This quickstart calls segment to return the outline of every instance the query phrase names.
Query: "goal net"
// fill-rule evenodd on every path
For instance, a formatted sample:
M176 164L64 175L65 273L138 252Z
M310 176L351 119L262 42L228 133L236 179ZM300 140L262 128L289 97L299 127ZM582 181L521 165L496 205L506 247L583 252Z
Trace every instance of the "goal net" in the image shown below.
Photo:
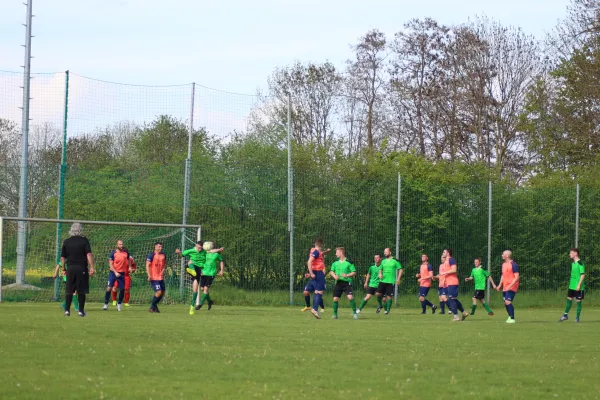
M83 235L89 239L95 261L95 275L90 278L90 293L87 299L92 302L103 302L106 289L109 270L108 258L111 251L115 249L117 240L122 240L133 258L137 266L136 272L131 274L131 304L146 304L150 302L153 292L147 280L145 265L146 256L153 251L155 242L159 241L163 243L163 251L168 259L164 276L167 293L163 301L168 304L179 303L190 297L191 283L185 272L185 261L175 254L175 248L193 247L196 241L201 239L201 225L144 224L98 221L76 221L28 218L0 217L0 301L52 302L64 300L65 285L60 271L57 278L53 278L55 268L60 259L60 250L63 242L67 237L72 222L80 222L83 227ZM19 221L26 230L26 247L22 258L24 262L19 263L17 239Z

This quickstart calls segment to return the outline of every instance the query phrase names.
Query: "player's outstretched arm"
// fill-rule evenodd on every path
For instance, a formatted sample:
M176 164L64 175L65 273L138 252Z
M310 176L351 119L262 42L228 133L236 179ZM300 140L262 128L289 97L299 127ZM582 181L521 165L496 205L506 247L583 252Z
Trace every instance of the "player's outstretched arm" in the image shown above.
M218 249L213 249L208 252L210 253L220 253L224 251L224 247L222 247Z

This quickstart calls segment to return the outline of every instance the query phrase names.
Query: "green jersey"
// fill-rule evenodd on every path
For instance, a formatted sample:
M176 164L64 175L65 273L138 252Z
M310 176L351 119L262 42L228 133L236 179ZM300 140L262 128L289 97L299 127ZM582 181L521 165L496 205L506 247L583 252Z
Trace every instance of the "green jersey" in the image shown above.
M203 270L203 275L208 276L215 276L217 272L217 267L223 259L220 253L206 253L206 257Z
M475 286L475 290L485 290L486 288L486 284L487 280L490 275L490 273L486 270L481 267L473 267L472 271L470 276L474 279Z
M183 251L182 254L185 258L189 256L194 265L200 268L203 268L205 263L206 259L207 252L203 249L199 251L194 247L195 248L188 249Z
M356 271L355 266L346 259L343 261L338 260L333 263L331 268L331 272L335 273L338 277L338 281L344 281L352 284L352 277L342 277L342 274L349 274Z
M397 260L393 258L385 258L381 263L382 276L381 283L394 284L396 281L397 271L403 268Z
M581 275L585 273L584 263L580 260L572 262L572 267L569 286L569 290L577 290L577 287L581 278ZM580 288L581 291L583 291L585 286L584 282L582 282Z
M377 288L380 282L379 275L379 271L381 270L381 266L373 265L369 268L369 269L368 273L370 278L369 279L368 286L372 288Z

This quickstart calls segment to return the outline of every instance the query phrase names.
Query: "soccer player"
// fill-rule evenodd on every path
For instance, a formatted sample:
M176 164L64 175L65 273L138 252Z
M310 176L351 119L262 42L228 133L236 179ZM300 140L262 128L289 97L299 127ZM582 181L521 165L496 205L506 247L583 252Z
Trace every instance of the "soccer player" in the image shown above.
M366 295L361 302L357 311L359 314L372 296L375 295L380 281L379 276L379 272L381 269L381 262L382 260L381 255L377 254L374 257L375 264L370 267L367 274L365 278L365 282L364 287L366 291ZM381 297L375 296L378 302L378 306L375 313L379 313L383 307Z
M433 278L433 268L429 262L427 254L422 254L421 257L422 262L420 268L420 272L416 276L419 282L419 300L421 304L422 310L422 314L426 314L426 309L428 305L432 310L432 314L436 314L437 306L433 305L430 301L426 299L431 286L431 282Z
M454 316L453 321L460 321L461 319L458 315L458 311L462 312L462 320L464 321L469 315L464 309L461 303L458 299L459 287L459 281L457 271L457 265L455 260L452 256L452 250L448 248L443 251L444 263L444 272L439 274L441 276L445 276L445 283L447 286L448 298L448 302L450 310Z
M337 247L335 253L338 260L333 263L330 272L330 274L336 282L333 291L334 291L333 304L333 319L338 319L339 297L345 292L350 303L353 313L353 318L358 320L358 315L356 311L356 304L353 296L353 292L351 284L352 283L352 279L356 274L355 266L345 258L345 248L341 247Z
M94 260L89 240L83 236L81 223L73 223L69 232L70 237L66 239L63 243L61 251L61 265L66 266L66 271L67 275L65 294L66 301L65 308L65 316L70 316L70 308L73 298L74 293L77 293L79 304L78 316L83 317L87 316L84 310L85 305L86 295L89 291L89 276L95 274L94 265Z
M583 262L579 259L580 253L578 248L572 248L569 255L572 261L570 279L565 310L563 316L560 318L559 323L568 319L568 314L572 305L573 298L575 298L577 303L577 307L576 322L580 323L580 317L582 306L582 301L584 298L585 283L584 285L585 273L585 268Z
M146 270L148 279L155 294L154 294L149 312L154 313L160 313L160 312L157 306L164 296L166 291L164 280L164 270L166 266L166 255L162 252L163 244L159 242L154 243L154 251L146 256Z
M325 269L324 256L332 250L330 248L323 252L323 242L321 239L317 239L310 251L307 264L308 272L308 277L311 279L304 289L305 302L306 306L301 311L305 311L310 310L313 315L318 319L320 318L318 310L319 305L323 311L324 307L323 297L326 283L325 280ZM313 309L311 311L310 303L310 292L314 292L313 299Z
M447 286L445 282L445 275L441 275L445 270L445 266L444 262L445 258L442 254L441 259L441 263L438 270L438 275L431 278L434 280L438 280L438 293L440 304L440 315L446 315L445 309L448 298L447 297Z
M118 287L119 293L117 308L118 312L122 310L122 303L124 298L125 288L125 274L131 272L132 268L131 263L131 258L128 251L124 248L124 244L122 240L118 240L116 244L116 249L111 252L109 256L109 261L110 269L105 296L103 310L108 310L108 305L110 298L112 292L116 292Z
M127 271L124 276L125 286L124 303L125 307L129 307L130 298L131 292L131 273L135 273L137 266L133 257L130 254L131 271ZM118 281L115 281L114 287L111 293L112 297L112 305L115 306L117 305L117 292L115 288L119 287L118 286ZM128 250L125 248L126 252Z
M214 246L213 242L208 241L203 244L203 248L206 252L206 257L200 281L200 288L203 292L200 302L197 308L199 310L203 305L205 301L208 301L208 309L209 311L214 303L210 296L209 291L217 272L217 264L220 267L219 276L223 276L224 270L224 264L223 259L220 253L212 251Z
M74 291L73 303L75 311L79 311L79 305L78 298L76 295L76 291ZM56 279L59 273L59 271L62 267L62 264L59 262L56 266L55 271L52 279ZM66 285L66 269L63 269L62 277L63 283L64 281ZM65 312L66 310L66 298L61 305L61 307Z
M513 302L519 286L520 276L518 265L512 260L512 252L509 250L505 250L502 254L503 261L502 268L502 274L501 279L496 289L498 291L503 290L503 295L504 303L509 317L506 322L512 324L516 323Z
M199 306L195 307L197 299L200 279L201 281L202 269L206 261L206 256L207 252L203 248L204 241L197 241L195 247L182 251L176 248L175 253L184 257L190 257L186 271L192 276L193 284L192 282L193 294L189 314L193 315L195 310L200 310ZM223 248L211 250L211 252L219 252L223 251Z
M473 302L470 315L474 315L477 307L477 301L479 300L487 312L489 316L495 315L491 309L485 301L485 294L486 284L488 280L489 280L495 290L496 286L493 280L488 271L482 268L481 262L481 258L475 258L474 263L474 268L472 269L470 277L465 278L465 282L475 280L475 291L472 300Z
M385 311L385 315L388 315L391 309L392 301L394 294L394 284L399 286L403 272L403 267L397 260L392 257L391 249L387 247L384 251L384 259L381 264L381 269L379 273L380 282L376 294L379 297L386 296Z

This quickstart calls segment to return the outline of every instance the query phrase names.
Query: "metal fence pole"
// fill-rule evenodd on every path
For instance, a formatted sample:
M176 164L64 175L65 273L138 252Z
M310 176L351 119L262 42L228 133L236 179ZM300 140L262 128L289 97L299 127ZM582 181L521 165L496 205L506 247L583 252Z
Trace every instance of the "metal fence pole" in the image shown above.
M184 190L182 223L183 225L187 224L187 220L189 215L191 182L191 172L192 164L191 160L192 154L192 149L194 126L194 114L195 92L195 83L192 83L191 100L188 140L187 157L185 163ZM180 267L180 297L182 302L184 301L185 281L185 271L186 267L185 258L182 256ZM186 240L186 230L182 227L181 248L182 252L185 248L187 243Z
M19 196L18 215L21 219L27 216L28 196L28 151L29 143L28 139L29 129L30 82L31 68L31 49L32 27L32 0L28 0L27 6L25 48L23 94L21 134L20 186L19 189ZM19 221L18 225L17 248L16 284L20 285L25 283L27 224L23 221Z
M491 276L491 263L492 265L491 257L492 257L491 253L492 249L491 250L492 242L492 183L490 180L488 183L488 231L487 256L488 272ZM487 284L486 297L486 301L489 305L490 299L490 283L488 279Z
M396 227L396 235L395 252L395 256L396 260L399 260L400 252L399 250L400 246L400 230L401 196L401 183L402 183L400 174L398 174L397 189L397 204ZM395 292L394 301L396 307L398 303L398 285L395 285L394 290Z
M64 197L67 161L67 137L68 115L69 80L69 72L68 69L65 73L65 94L64 107L63 130L63 134L61 160L59 175L58 203L57 208L57 219L61 220L64 216ZM56 253L55 262L57 265L60 261L61 238L62 230L62 224L58 222L56 233L56 243L55 251ZM61 276L59 275L55 280L55 287L54 300L57 301L59 299L59 295Z
M580 201L580 186L581 185L577 184L576 189L576 205L575 226L575 247L579 247L579 223Z
M291 97L288 93L287 116L287 136L288 158L288 222L290 254L289 263L290 272L289 281L289 289L290 305L293 305L294 295L294 273L295 275L294 266L294 233L293 188L292 148L292 132L291 109Z

